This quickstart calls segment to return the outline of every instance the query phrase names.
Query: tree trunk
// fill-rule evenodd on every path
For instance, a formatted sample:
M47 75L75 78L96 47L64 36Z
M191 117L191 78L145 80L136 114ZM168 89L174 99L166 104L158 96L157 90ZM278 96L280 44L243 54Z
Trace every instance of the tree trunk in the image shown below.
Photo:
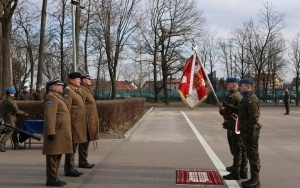
M81 18L80 20L81 14L81 8L77 6L74 8L76 9L75 20L75 41L76 55L75 53L76 57L76 70L79 70L79 48L80 32L80 28Z
M84 68L85 72L89 73L88 72L88 64L87 60L88 56L87 58L88 54L88 40L89 28L90 18L90 14L91 0L89 0L88 5L87 17L86 26L85 36L84 47ZM100 63L99 64L100 66Z
M43 67L44 55L45 39L45 35L46 19L47 1L48 0L43 0L42 8L41 23L40 36L39 53L38 65L37 76L37 83L42 84L43 82Z

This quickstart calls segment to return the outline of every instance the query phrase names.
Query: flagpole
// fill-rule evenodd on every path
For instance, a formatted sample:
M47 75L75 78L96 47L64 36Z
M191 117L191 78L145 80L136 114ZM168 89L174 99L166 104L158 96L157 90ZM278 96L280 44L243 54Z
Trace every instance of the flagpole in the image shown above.
M207 75L205 70L199 57L198 53L196 49L196 45L195 47L194 43L192 43L192 47L195 53L196 53L196 58L197 56L200 66L201 66L206 78L207 78L207 80L208 84L212 91L215 99L219 108L220 109L221 109L221 105L218 98L212 85L208 76Z

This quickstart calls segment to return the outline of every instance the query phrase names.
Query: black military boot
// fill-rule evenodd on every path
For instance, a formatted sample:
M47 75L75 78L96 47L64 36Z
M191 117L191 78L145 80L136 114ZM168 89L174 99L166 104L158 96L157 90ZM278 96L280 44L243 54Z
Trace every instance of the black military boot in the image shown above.
M250 182L249 180L245 182L242 182L242 188L259 188L260 186L260 181L256 179L250 179Z
M247 168L245 169L240 171L240 178L243 179L248 179L248 174L247 173L248 169Z
M230 172L233 172L234 168L234 166L229 166L231 167L226 167L226 170Z
M230 174L226 175L225 175L222 177L226 180L240 180L240 175L237 173L231 172Z

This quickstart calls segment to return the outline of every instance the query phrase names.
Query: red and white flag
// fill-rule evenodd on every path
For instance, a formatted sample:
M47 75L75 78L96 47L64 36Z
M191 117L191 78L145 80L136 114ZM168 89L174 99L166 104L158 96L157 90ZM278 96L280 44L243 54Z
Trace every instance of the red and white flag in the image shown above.
M201 66L196 60L196 54L195 54L190 57L190 58L186 60L184 67L183 74L181 78L181 82L179 86L177 91L180 95L183 101L188 107L192 109L204 102L204 101L207 97L206 85L205 80L206 80L205 75Z

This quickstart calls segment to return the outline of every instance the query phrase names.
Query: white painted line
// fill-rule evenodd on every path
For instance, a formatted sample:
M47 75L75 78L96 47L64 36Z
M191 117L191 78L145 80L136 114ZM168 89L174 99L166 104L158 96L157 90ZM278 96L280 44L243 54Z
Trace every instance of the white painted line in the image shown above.
M225 165L224 165L215 153L204 139L187 116L183 111L181 111L187 122L193 131L199 141L214 164L221 176L226 175L229 173L226 169ZM224 180L226 184L227 184L229 188L240 188L240 185L234 180Z

